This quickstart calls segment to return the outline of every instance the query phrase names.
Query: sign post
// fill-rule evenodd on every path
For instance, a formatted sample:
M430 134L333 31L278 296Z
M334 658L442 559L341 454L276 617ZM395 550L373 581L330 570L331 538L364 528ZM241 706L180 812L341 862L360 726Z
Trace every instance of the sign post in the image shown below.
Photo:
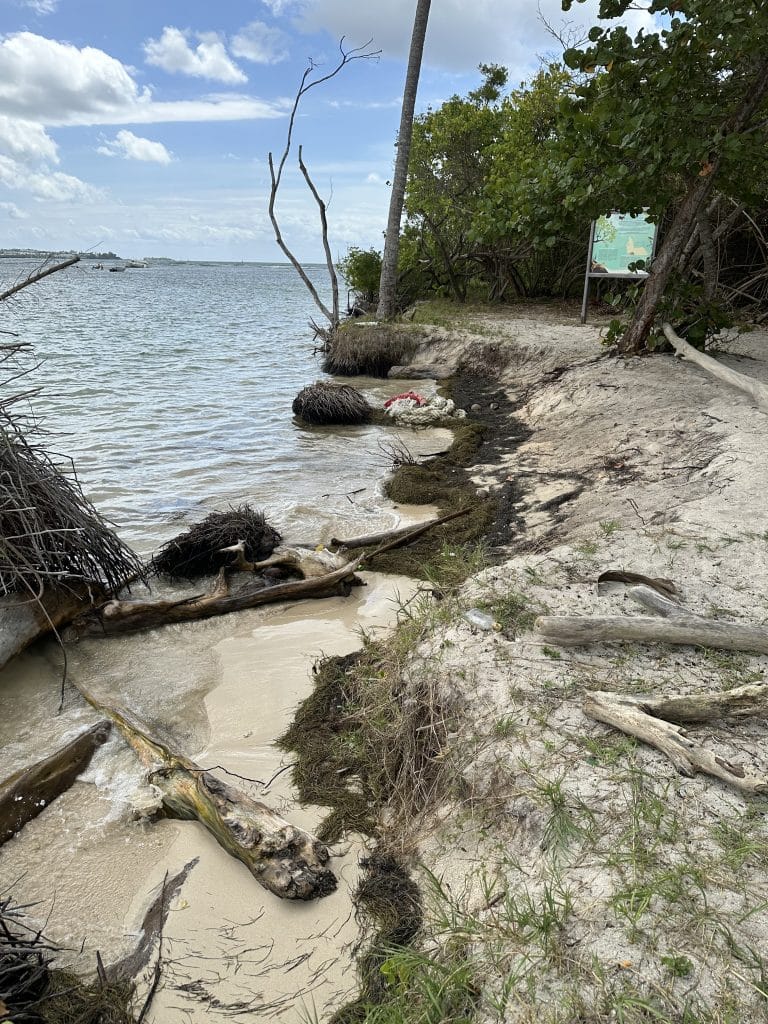
M581 315L581 323L586 323L590 283L593 278L611 278L641 280L649 275L645 267L655 254L657 226L649 221L646 214L632 215L614 212L591 223Z

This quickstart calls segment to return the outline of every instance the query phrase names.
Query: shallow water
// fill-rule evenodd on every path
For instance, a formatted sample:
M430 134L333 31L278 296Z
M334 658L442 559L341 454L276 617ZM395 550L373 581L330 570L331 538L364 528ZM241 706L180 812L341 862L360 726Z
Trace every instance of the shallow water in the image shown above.
M267 264L164 264L118 273L95 270L86 260L29 288L0 309L0 326L31 342L42 365L31 381L44 389L32 402L56 449L74 460L84 490L128 542L145 553L213 509L242 501L253 502L294 539L319 538L331 518L360 523L377 503L365 486L385 472L387 460L379 444L392 433L377 427L307 428L294 423L290 403L302 387L324 376L314 353L308 321L317 311L291 266ZM34 261L0 260L0 289L34 268ZM392 395L392 383L357 379L354 384L375 400ZM423 436L404 431L408 444L419 448Z
M379 483L387 468L379 443L393 434L373 427L304 429L293 422L289 405L299 389L319 376L306 324L312 310L290 267L173 265L109 274L83 264L41 283L10 309L1 325L35 344L44 391L33 401L58 449L74 459L85 492L137 550L146 553L211 510L231 502L253 501L292 539L311 540L370 532L430 514L432 509L395 509L382 498ZM354 986L350 949L357 935L350 898L360 846L355 840L332 861L341 884L334 895L308 904L285 903L264 892L241 864L224 854L198 823L136 820L150 796L133 753L114 734L79 781L0 851L0 890L11 889L20 901L37 901L51 937L67 946L72 964L91 974L97 948L108 964L134 947L143 912L165 877L200 857L172 908L166 927L163 983L150 1016L160 1024L226 1018L322 1019ZM273 741L289 724L295 706L311 689L311 664L322 655L350 652L360 645L360 628L368 635L388 626L414 587L411 581L365 573L368 585L348 597L255 609L224 617L105 640L86 640L68 650L69 672L105 701L128 705L138 717L170 734L177 747L207 767L217 765L251 779L269 779L285 760ZM6 774L49 753L98 717L70 688L62 714L58 714L61 656L53 642L42 642L7 666L0 680L0 742ZM322 810L296 806L286 771L268 788L237 782L304 828L315 829ZM447 447L446 431L401 432L415 455ZM354 380L374 399L392 394L388 382ZM0 285L21 266L2 261Z

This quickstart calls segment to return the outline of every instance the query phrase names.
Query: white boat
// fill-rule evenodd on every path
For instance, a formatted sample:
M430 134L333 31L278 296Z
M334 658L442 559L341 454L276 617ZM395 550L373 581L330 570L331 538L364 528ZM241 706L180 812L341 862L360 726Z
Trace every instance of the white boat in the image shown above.
M147 268L149 263L142 261L127 261L126 266L128 268L133 268L137 269L142 268Z

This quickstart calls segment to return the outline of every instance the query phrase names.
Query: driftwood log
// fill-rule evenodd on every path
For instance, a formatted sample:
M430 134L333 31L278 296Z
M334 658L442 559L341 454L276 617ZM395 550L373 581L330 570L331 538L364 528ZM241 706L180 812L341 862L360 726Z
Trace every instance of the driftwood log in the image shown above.
M102 721L85 731L63 747L37 763L15 773L0 784L0 846L19 832L25 824L37 816L53 801L72 786L75 780L89 765L94 753L108 738L111 728L111 721Z
M335 890L337 883L336 877L327 865L330 857L327 847L311 834L292 825L267 806L223 782L182 754L173 750L168 742L150 734L146 726L125 709L105 705L80 683L74 682L75 687L89 704L112 721L132 748L147 771L147 781L159 791L165 813L172 818L199 821L228 853L242 862L261 885L276 895L288 899L307 900L326 895Z
M357 559L321 576L270 586L261 580L246 585L234 593L230 593L228 575L231 570L221 569L212 592L180 601L168 600L140 601L112 600L73 622L70 632L73 637L104 636L208 618L276 602L347 595L351 578L361 559Z
M677 355L684 359L694 363L712 375L717 379L749 396L760 411L768 415L768 388L760 382L725 366L720 362L694 348L690 345L676 333L669 323L664 323L663 330L666 337L674 349Z
M9 597L0 600L0 669L35 640L66 623L89 607L94 600L94 590L83 587L71 589L44 590L39 599L28 596ZM101 592L97 599L103 599Z
M768 793L768 776L732 762L712 752L690 737L678 723L710 721L727 716L746 716L768 713L768 684L752 684L725 692L640 698L598 691L586 692L584 710L588 716L635 737L663 752L682 775L691 776L696 772L702 772L721 779L747 795Z
M330 544L342 551L346 551L379 545L376 550L368 555L369 560L375 556L389 550L407 545L435 527L449 522L467 514L471 511L471 507L466 507L441 517L433 519L421 524L354 538L346 539L332 538Z
M639 616L615 616L597 617L575 616L543 616L536 619L534 627L539 636L549 641L567 646L609 642L667 643L677 645L689 645L768 654L768 629L763 627L711 620L694 615L684 614L668 619Z

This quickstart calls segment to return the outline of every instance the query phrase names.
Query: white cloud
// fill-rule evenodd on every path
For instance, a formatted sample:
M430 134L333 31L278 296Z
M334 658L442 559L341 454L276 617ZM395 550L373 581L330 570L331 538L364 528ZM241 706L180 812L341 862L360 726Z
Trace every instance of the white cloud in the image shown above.
M556 50L558 44L547 33L538 15L538 5L530 0L473 0L470 11L465 0L442 0L431 7L424 53L425 65L469 73L480 63L501 63L511 68L511 81L524 77L537 62L537 53ZM407 56L414 16L414 0L388 0L387 4L363 3L358 0L273 0L268 5L276 13L293 14L297 27L308 32L325 30L338 39L343 35L352 46L372 39L375 47L382 48L386 58L402 58ZM589 0L584 4L577 4L567 17L581 27L597 23L598 0ZM542 14L558 30L565 20L559 0L541 0ZM644 11L630 12L624 19L631 31L653 27L653 17Z
M165 27L160 39L150 39L144 45L144 52L148 63L171 73L180 73L219 81L231 84L247 82L247 77L228 55L224 43L216 32L194 33L199 42L193 49L189 42L191 32L173 27Z
M287 36L277 28L270 27L259 21L254 21L239 31L231 40L230 48L233 55L259 64L274 64L286 59L288 55Z
M103 51L89 47L80 48L28 32L20 32L3 38L0 42L0 112L56 124L77 115L84 118L102 115L150 99L148 91L141 92L123 65Z
M170 122L200 122L271 118L283 116L284 110L280 103L272 103L253 97L228 94L184 101L155 102L149 89L140 89L125 66L102 50L89 47L80 49L27 31L0 38L0 113L49 126L146 124Z
M10 219L19 220L24 219L28 219L29 214L19 208L15 203L9 202L0 202L0 211L4 211Z
M47 161L53 163L59 162L56 144L47 134L42 126L37 123L0 114L0 152L22 162L30 162Z
M58 6L59 0L24 0L24 6L31 9L36 13L40 15L47 15L55 12Z
M127 159L164 164L169 164L172 160L172 155L162 143L140 137L124 129L118 132L114 140L107 142L96 150L99 154L110 156L119 156Z
M51 172L44 169L33 172L23 165L9 157L0 156L0 183L11 189L26 191L39 199L59 201L83 200L87 201L96 199L102 194L100 190L94 188L76 177L59 172Z

